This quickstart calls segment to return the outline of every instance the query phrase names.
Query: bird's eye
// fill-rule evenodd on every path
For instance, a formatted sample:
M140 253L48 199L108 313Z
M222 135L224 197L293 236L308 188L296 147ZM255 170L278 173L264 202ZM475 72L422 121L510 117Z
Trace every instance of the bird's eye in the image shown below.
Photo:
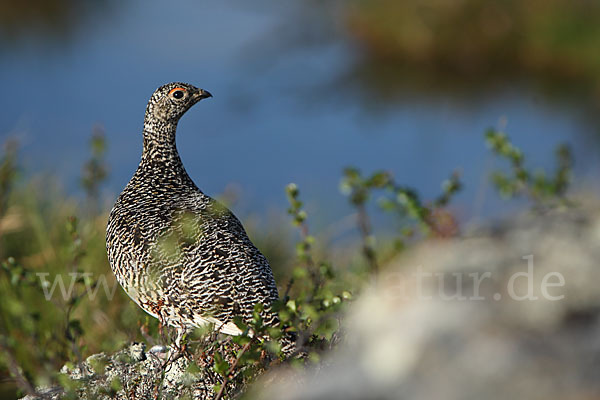
M172 89L169 93L169 95L176 99L181 99L184 97L185 93L185 89L179 87Z

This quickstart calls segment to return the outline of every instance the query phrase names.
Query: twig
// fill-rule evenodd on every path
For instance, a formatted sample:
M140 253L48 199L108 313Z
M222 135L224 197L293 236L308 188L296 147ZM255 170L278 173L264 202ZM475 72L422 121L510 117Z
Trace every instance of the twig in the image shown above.
M226 385L229 381L229 377L232 375L244 353L248 350L254 341L253 337L249 342L244 345L233 363L230 367L229 372L225 376L218 393L213 400L220 400L224 393Z
M286 304L289 299L289 293L295 281L294 277L292 276L289 280L286 286L286 290L285 288L283 299Z
M357 216L359 229L363 243L363 253L369 265L371 272L376 276L379 270L375 252L373 248L369 242L372 237L372 232L370 220L366 211L364 204L359 204L355 207L357 207L358 212Z
M302 208L302 202L298 199L299 191L296 185L291 182L286 188L287 195L290 203L290 208L288 209L288 213L293 216L295 225L299 227L301 238L302 254L298 252L297 256L303 260L306 268L310 275L314 285L313 298L321 284L318 271L316 271L315 264L311 252L311 238L310 238L308 226L305 221L307 216L305 211ZM283 298L286 303L289 298L289 292L295 281L294 277L292 276L287 283Z
M7 366L10 372L18 386L30 395L38 397L41 397L40 393L38 393L33 385L23 374L11 352L7 347L0 343L0 349L1 347L8 361Z
M311 252L311 245L308 240L309 234L308 226L304 221L299 225L301 237L301 240L304 245L304 259L306 267L313 281L314 285L314 291L315 293L321 285L320 280L317 271L315 271L315 264ZM292 276L287 283L283 298L286 303L289 298L289 293L295 281L294 277ZM310 298L314 297L314 293L313 294Z

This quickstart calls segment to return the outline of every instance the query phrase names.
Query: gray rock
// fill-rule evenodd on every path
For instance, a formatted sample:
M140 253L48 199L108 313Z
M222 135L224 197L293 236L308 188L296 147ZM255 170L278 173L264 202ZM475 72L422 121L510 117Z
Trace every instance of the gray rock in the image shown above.
M317 367L301 373L291 369L271 372L265 377L260 390L255 390L253 397L263 399L487 399L583 399L600 398L600 213L596 209L580 211L554 212L541 216L524 216L501 224L493 229L480 229L461 239L425 242L384 268L377 284L368 289L352 307L345 323L346 338L344 343Z

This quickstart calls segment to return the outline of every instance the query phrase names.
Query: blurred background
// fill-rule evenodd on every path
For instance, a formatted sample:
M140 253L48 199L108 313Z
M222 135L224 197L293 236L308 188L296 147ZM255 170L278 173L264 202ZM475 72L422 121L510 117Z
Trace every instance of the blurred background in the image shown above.
M24 271L86 270L110 275L104 252L103 234L108 210L137 167L141 153L143 117L147 100L157 87L171 81L185 81L210 91L215 96L192 109L179 123L177 143L188 173L205 193L223 198L246 224L280 276L285 276L293 249L284 217L288 204L283 187L293 181L301 188L313 234L325 233L329 242L358 234L351 217L355 210L339 191L343 168L353 166L368 174L383 168L399 183L416 189L426 201L440 193L440 184L455 170L465 186L449 205L453 216L464 225L496 218L522 208L523 202L502 202L488 182L490 172L502 165L485 147L484 133L489 127L506 131L527 157L528 164L551 170L555 163L554 150L559 143L568 143L575 157L574 187L596 192L595 179L600 172L600 23L600 3L588 0L342 0L233 1L221 2L182 0L168 4L157 1L0 0L0 82L1 88L0 139L5 145L0 181L0 255L8 278L0 283L19 299L4 305L1 347L10 355L0 361L1 386L14 395L16 363L39 384L42 370L53 371L63 359L116 348L118 343L139 338L138 327L152 324L118 289L115 301L99 298L80 307L79 327L70 326L72 316L34 310L40 303L34 288L14 289L15 282L31 280ZM28 349L62 340L72 344L81 339L81 348L48 345L49 354L31 355ZM374 226L389 229L388 216L373 215ZM41 334L65 322L67 334ZM75 309L79 300L62 304L68 310Z
M1 1L0 81L3 89L0 135L19 139L24 167L30 173L42 171L58 175L69 193L78 191L78 179L92 129L102 126L108 145L107 160L110 170L105 195L112 201L135 171L141 151L141 130L146 102L155 88L169 81L187 81L212 92L214 97L189 113L181 122L177 141L187 170L205 192L214 195L231 190L237 197L236 213L243 215L286 209L282 187L293 180L301 187L323 226L345 216L349 209L339 206L338 184L342 168L351 165L368 171L383 168L393 173L397 180L420 190L426 198L439 192L439 183L458 168L466 185L455 206L463 219L499 213L497 201L481 194L491 161L481 139L487 127L503 127L538 166L549 166L556 143L567 141L574 149L579 179L593 179L599 168L597 112L600 94L599 5L591 1L442 1L258 1L251 6L239 0L225 3L182 1L167 8L158 1L102 1L91 4L65 0L23 2Z

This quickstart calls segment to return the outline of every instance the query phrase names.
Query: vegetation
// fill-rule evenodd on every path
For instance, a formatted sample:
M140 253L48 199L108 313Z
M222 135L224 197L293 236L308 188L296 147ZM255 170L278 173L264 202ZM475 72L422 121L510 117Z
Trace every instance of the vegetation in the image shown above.
M584 1L551 0L522 2L515 0L490 1L468 0L458 2L436 1L427 2L411 1L376 0L372 1L355 1L348 17L350 29L367 47L372 54L383 57L396 57L408 62L426 62L441 69L449 68L466 73L484 73L506 69L512 69L552 72L561 76L598 75L600 68L600 59L593 50L600 39L600 28L595 22L600 14L600 5L594 2Z
M0 307L0 371L3 397L14 396L14 391L34 393L38 385L67 384L57 371L66 363L76 364L89 355L101 351L114 352L130 341L145 341L151 345L172 340L170 329L160 326L127 298L115 281L105 256L104 237L107 210L97 209L99 189L107 175L104 159L106 145L101 131L97 130L91 140L92 156L83 168L82 185L88 195L83 203L52 189L52 179L27 179L19 167L16 142L5 143L0 165L0 289L4 295ZM186 339L196 368L211 368L220 378L214 388L216 398L234 395L262 371L274 364L289 362L300 364L318 362L323 352L335 347L341 336L340 323L345 305L358 295L365 284L376 277L387 261L414 243L425 238L455 236L459 231L459 224L446 207L462 185L456 172L442 186L442 194L431 201L423 201L416 192L397 183L390 172L378 171L366 176L354 168L347 168L343 174L341 189L355 209L359 240L355 250L363 256L346 263L338 260L326 249L314 250L319 240L310 234L308 218L295 183L286 187L292 224L298 229L295 260L291 269L282 270L284 256L275 254L272 261L280 286L281 301L276 305L282 324L282 328L264 326L260 317L261 305L257 305L254 318L248 326L240 320L234 321L245 333L235 338L197 331ZM551 177L528 171L522 152L502 132L488 131L485 137L492 150L510 163L510 172L494 172L491 178L503 196L527 196L537 208L569 205L565 196L570 181L571 157L566 147L559 147L557 172ZM377 237L369 219L368 206L374 199L380 210L397 218L399 230L395 237ZM278 340L284 336L297 338L301 346L292 357L286 357ZM263 246L267 250L282 247L279 243ZM268 235L263 235L257 242L266 243Z
M600 16L600 3L583 0L533 0L529 1L507 0L420 1L416 0L356 0L344 3L343 31L361 51L362 57L355 70L359 78L366 81L364 87L386 96L394 95L399 91L393 89L401 84L405 93L406 86L417 85L420 92L451 88L452 92L497 85L497 81L506 82L527 81L541 85L546 93L555 93L558 86L562 99L575 91L579 102L583 99L597 99L600 86L600 57L595 49L600 45L600 27L596 22Z
M554 176L548 177L544 171L539 170L532 173L524 167L524 156L520 149L514 146L504 133L490 129L486 134L486 140L490 148L496 153L509 161L511 168L510 175L499 171L493 173L491 177L494 184L504 198L510 198L524 196L531 200L536 208L544 208L569 204L565 196L570 182L573 161L570 149L567 145L561 145L556 149L557 167Z

